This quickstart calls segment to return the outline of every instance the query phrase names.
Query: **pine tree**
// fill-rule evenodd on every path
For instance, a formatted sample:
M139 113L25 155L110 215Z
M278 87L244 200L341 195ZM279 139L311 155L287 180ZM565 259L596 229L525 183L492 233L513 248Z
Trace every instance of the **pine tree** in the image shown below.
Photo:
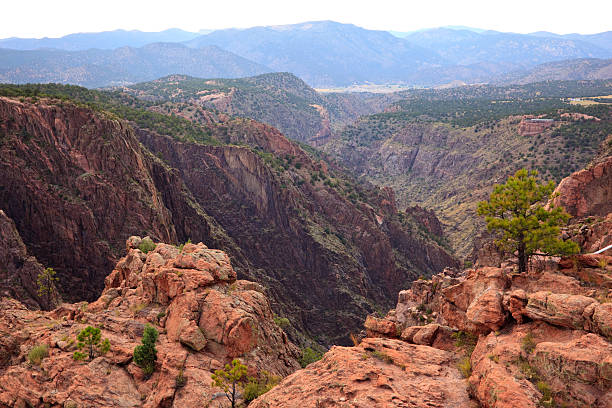
M146 325L144 330L143 337L141 342L142 344L135 347L133 357L135 364L142 368L143 372L146 376L150 376L155 370L155 365L157 358L157 351L155 346L158 336L158 332L152 325Z
M101 329L89 326L80 332L77 337L79 350L86 347L88 351L89 360L94 359L96 348L99 354L106 354L110 349L110 341L107 339L101 340ZM78 351L72 356L77 360L81 360L85 358L84 354Z
M239 359L234 359L231 364L226 364L224 370L216 370L212 377L213 380L212 387L220 387L224 392L231 404L232 408L235 408L238 397L238 391L237 387L243 378L247 373L247 367L240 363Z
M480 202L478 206L478 214L484 216L489 230L497 232L502 236L495 242L503 249L511 253L517 252L519 272L525 272L531 256L537 253L545 255L565 255L579 252L579 248L576 243L559 239L560 227L566 224L570 217L561 207L551 206L547 208L546 204L551 197L555 187L553 182L539 184L537 178L537 171L529 171L521 169L508 179L505 184L495 185L488 201Z
M47 268L38 274L37 277L38 294L41 298L44 297L46 298L46 304L48 307L52 307L51 301L52 303L53 296L57 294L57 290L55 284L59 280L56 276L56 271L52 268Z

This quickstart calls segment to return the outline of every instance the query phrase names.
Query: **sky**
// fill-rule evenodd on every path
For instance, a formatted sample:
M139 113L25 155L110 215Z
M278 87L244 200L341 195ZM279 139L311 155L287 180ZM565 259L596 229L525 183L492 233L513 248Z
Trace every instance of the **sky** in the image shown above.
M527 33L537 31L547 31L563 34L576 32L586 34L612 30L612 0L554 0L394 0L353 0L349 1L321 0L292 1L288 0L201 0L197 1L181 0L112 0L96 1L74 0L1 0L0 14L4 16L0 29L0 38L15 37L56 37L77 32L94 32L118 29L136 29L144 31L158 31L174 27L196 32L201 29L244 28L253 26L290 24L307 21L328 20L353 24L370 29L407 31L451 25L457 25L511 32Z

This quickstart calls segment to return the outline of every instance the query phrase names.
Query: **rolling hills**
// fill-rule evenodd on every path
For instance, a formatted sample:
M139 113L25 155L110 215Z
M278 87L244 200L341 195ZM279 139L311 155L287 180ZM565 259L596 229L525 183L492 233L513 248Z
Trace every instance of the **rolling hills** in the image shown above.
M272 73L237 79L203 79L178 75L174 75L149 82L127 86L119 89L144 101L181 103L181 110L187 112L193 104L225 113L231 116L243 116L268 124L278 129L289 138L315 146L323 144L334 132L363 115L382 111L386 103L399 98L392 95L357 93L318 93L302 80L290 73ZM166 104L165 108L168 112L176 107Z

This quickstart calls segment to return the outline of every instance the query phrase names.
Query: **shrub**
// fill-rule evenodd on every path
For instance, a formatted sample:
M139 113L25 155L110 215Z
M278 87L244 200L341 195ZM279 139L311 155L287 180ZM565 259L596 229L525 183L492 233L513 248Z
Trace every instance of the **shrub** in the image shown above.
M542 397L540 401L540 404L545 407L550 407L554 406L553 400L552 397L552 392L550 386L546 383L542 381L538 381L536 385L538 389L542 394Z
M528 354L532 353L535 348L536 344L534 340L532 332L528 332L523 338L521 342L521 346L522 350L526 352Z
M47 357L48 355L48 346L45 344L41 345L34 346L29 352L28 355L28 359L31 364L36 365L40 365L43 359Z
M155 371L155 365L157 358L157 351L155 347L155 344L159 335L157 330L153 327L149 325L146 325L144 330L143 337L141 342L142 344L135 347L133 357L135 364L142 368L144 374L148 377Z
M469 332L463 331L459 331L451 334L451 338L455 339L454 345L459 348L463 349L470 357L476 345L478 338L475 334Z
M276 325L284 329L290 326L290 322L288 318L284 317L280 317L275 315L274 318L273 318Z
M275 376L270 373L266 371L262 371L259 378L254 378L250 377L248 383L244 387L243 393L243 397L247 403L249 403L258 397L262 395L270 390L280 382L280 377Z
M302 354L299 360L300 365L304 368L310 364L317 361L321 359L323 355L321 352L315 350L310 347L306 347L306 348L302 350Z
M151 238L147 236L147 237L143 238L141 242L138 247L139 250L146 254L147 253L154 250L156 248L156 244L153 242Z
M179 372L175 378L175 388L181 388L185 386L187 378L184 376L183 369L180 369Z
M457 367L464 378L466 378L470 377L472 369L471 364L470 358L468 357L464 357L457 363Z

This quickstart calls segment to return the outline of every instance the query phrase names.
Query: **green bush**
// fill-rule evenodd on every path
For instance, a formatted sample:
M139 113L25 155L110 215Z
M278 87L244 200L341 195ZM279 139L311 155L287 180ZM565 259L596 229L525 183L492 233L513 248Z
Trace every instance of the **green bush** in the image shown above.
M554 406L554 404L552 396L552 392L550 386L546 383L542 381L538 381L536 387L537 385L538 390L542 393L542 397L540 401L540 404L545 407L550 407Z
M28 355L28 359L31 364L36 365L40 365L43 359L47 357L48 355L48 346L44 344L43 345L39 345L35 346L29 351Z
M247 403L249 403L258 397L262 395L270 390L280 382L280 377L272 375L272 374L266 371L262 371L259 378L254 378L250 377L248 383L244 386L243 393L243 397Z
M146 324L142 340L142 344L135 347L133 357L135 364L142 368L144 374L148 377L155 371L155 365L157 358L157 351L155 346L158 336L158 331L153 327Z
M290 322L288 318L284 317L280 317L275 315L273 319L276 325L284 329L290 326Z
M138 247L139 250L146 254L147 253L154 250L156 247L156 245L151 238L147 237L144 237Z
M323 353L320 352L315 350L310 347L306 347L306 348L302 350L302 354L299 360L300 365L304 368L310 364L319 360L323 357Z

